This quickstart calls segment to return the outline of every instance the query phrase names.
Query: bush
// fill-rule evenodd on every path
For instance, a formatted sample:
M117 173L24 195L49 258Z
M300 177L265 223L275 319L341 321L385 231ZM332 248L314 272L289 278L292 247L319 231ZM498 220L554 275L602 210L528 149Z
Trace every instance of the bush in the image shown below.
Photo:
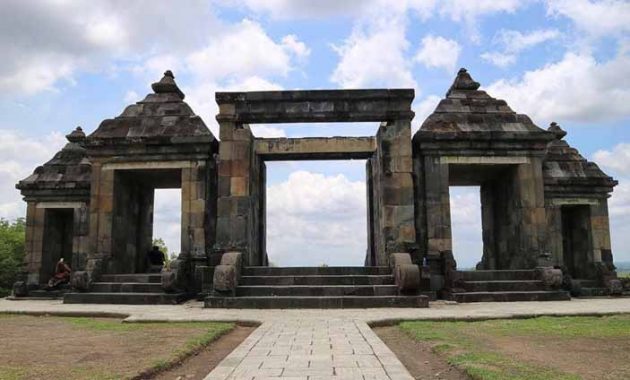
M16 281L18 274L23 263L25 248L25 219L19 218L12 222L0 217L0 298L9 294L13 283Z

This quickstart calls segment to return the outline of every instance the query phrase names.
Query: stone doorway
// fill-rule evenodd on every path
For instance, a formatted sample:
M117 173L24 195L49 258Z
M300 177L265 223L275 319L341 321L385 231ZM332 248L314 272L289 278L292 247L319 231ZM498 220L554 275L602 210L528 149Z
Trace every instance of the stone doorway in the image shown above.
M74 210L70 208L47 208L44 214L44 226L41 269L40 280L42 283L51 278L55 271L56 264L60 258L64 258L64 261L74 268L78 265L73 260L74 213Z
M391 253L416 251L412 170L411 121L414 115L410 108L414 95L414 90L399 89L395 90L331 90L216 93L221 143L219 152L218 175L217 231L213 262L219 262L223 252L240 250L244 255L244 263L248 266L268 266L265 242L265 190L266 172L265 161L280 160L366 159L369 207L368 251L365 257L365 266L388 266ZM332 123L337 122L380 122L376 136L359 137L257 138L250 128L250 124L281 123Z
M453 254L458 266L458 270L474 270L477 263L481 260L483 253L483 236L481 212L480 186L469 186L450 186L451 223L453 243Z
M563 262L569 273L574 278L588 278L589 253L592 247L590 221L590 207L587 205L566 205L561 207L562 229L562 249L563 251L562 256Z
M156 189L181 189L181 169L140 169L138 170L114 170L114 188L112 226L112 258L109 273L146 273L146 253L151 249L153 236L154 198Z
M367 208L365 160L342 160L310 161L266 161L266 176L267 182L265 202L266 248L270 266L290 267L301 266L364 266L368 243L367 230L369 226L367 219Z

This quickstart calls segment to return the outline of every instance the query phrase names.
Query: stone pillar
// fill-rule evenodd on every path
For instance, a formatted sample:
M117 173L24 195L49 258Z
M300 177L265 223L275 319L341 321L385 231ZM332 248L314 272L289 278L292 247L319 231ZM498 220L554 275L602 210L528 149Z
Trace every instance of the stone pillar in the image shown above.
M229 251L236 251L243 252L245 265L260 265L261 261L258 255L257 233L254 222L256 200L254 198L258 190L252 186L258 173L258 167L254 166L255 161L253 146L254 139L249 127L236 124L232 122L220 121L220 135L221 143L219 149L218 176L217 223L217 230L214 256L212 260L213 265L219 264L222 253Z
M205 261L207 256L206 251L206 233L205 229L206 213L207 190L206 185L207 169L205 161L192 162L189 167L182 168L181 175L182 207L181 230L181 254L188 255L192 258L198 260Z
M562 219L562 209L560 205L555 205L549 200L547 200L546 208L547 232L547 247L551 255L552 261L555 265L563 265L563 242Z
M89 209L87 205L84 204L80 207L74 208L73 213L73 256L72 254L73 262L71 263L73 271L85 270L89 248Z
M102 162L93 159L92 166L90 202L89 237L89 244L88 261L86 265L86 270L90 272L90 276L100 274L104 270L106 262L111 258L112 250L112 232L114 193L114 170L102 168Z
M593 247L591 261L594 262L601 262L608 255L610 255L612 259L611 246L610 231L608 210L607 199L599 199L597 204L590 206L590 220L592 236L592 241Z
M48 280L40 277L40 273L42 269L42 259L45 217L45 209L36 207L36 202L30 200L27 205L25 240L25 256L27 276L27 285L38 285L42 282Z
M509 264L509 268L499 268L503 269L529 269L537 266L539 256L547 252L546 243L546 237L547 223L545 211L543 173L542 175L542 159L537 157L530 157L530 163L517 165L515 175L515 189L514 198L515 212L512 216L511 223L513 234L508 239L508 252L512 252L512 257Z
M481 209L482 225L483 255L478 269L493 270L497 268L497 251L496 253L497 248L495 242L495 229L497 221L495 221L496 211L497 205L495 199L496 195L491 181L490 183L485 183L480 186Z
M373 184L376 201L374 206L378 207L379 229L380 238L375 239L376 245L375 265L389 265L389 254L400 252L414 253L418 250L415 241L414 200L412 169L411 126L410 120L398 120L382 123L376 135L377 145L376 157L373 163Z
M424 177L424 198L426 213L426 228L427 254L431 260L439 257L441 252L446 251L452 251L452 240L450 206L449 177L449 169L448 164L442 163L440 157L432 156L425 156L423 161Z

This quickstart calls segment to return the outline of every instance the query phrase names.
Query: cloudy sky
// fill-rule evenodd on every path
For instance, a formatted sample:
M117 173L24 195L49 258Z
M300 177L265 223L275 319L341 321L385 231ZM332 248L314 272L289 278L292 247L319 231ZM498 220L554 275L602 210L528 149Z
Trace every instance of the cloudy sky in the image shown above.
M407 87L416 89L414 130L418 127L447 90L458 68L465 66L491 95L505 99L516 111L529 114L541 128L556 120L569 134L566 139L586 157L597 161L603 169L621 181L611 200L613 251L617 260L630 260L630 2L622 0L439 0L283 0L131 1L3 0L0 23L0 217L10 218L24 215L25 207L13 185L51 157L64 143L63 136L79 124L89 133L104 119L118 115L128 103L141 100L166 69L172 69L191 106L216 135L214 91L235 90ZM268 164L268 253L277 265L362 264L366 246L364 161L282 162ZM461 266L473 266L480 258L479 194L477 189L454 189L452 193L456 256ZM257 136L305 136L370 135L376 132L377 124L265 125L254 127ZM163 237L174 252L178 246L178 193L157 194L156 236Z

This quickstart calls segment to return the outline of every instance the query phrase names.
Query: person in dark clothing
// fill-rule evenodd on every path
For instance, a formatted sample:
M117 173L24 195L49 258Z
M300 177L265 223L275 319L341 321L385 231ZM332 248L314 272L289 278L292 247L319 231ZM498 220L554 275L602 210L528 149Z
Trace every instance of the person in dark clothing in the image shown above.
M165 257L164 253L160 250L158 246L153 246L150 252L148 252L147 257L149 272L156 273L161 272L165 262Z

